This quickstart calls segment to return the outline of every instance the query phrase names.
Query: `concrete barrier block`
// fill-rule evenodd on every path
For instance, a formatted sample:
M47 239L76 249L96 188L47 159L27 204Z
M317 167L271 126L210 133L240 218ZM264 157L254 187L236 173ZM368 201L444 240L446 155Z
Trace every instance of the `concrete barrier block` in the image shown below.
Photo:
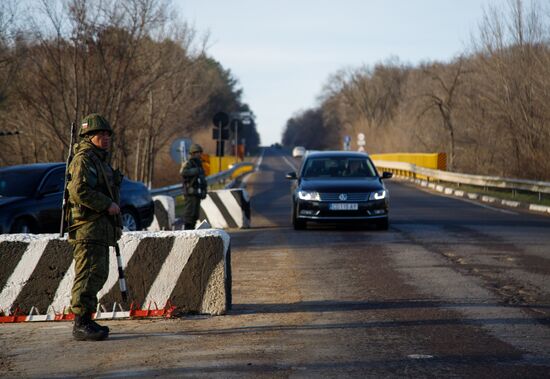
M546 213L550 213L550 207L536 204L529 204L528 210L539 212Z
M217 315L226 313L231 306L230 238L224 231L213 229L192 231L136 232L124 233L119 242L130 298L144 308L164 307L168 301L180 311ZM0 235L0 260L2 264L0 270L0 309L6 314L18 308L24 313L35 307L42 313L68 311L70 302L70 294L74 277L74 263L72 257L72 248L66 239L60 239L56 234L40 235L18 235ZM110 271L107 281L98 295L99 301L108 308L114 303L122 301L118 285L118 272L115 255L113 251L110 256Z
M210 191L205 199L201 201L201 208L199 220L207 220L212 227L221 229L234 228L250 228L250 199L246 190L240 188L235 189L230 189Z
M175 222L175 202L173 197L164 195L158 195L152 197L155 205L155 212L154 219L152 223L147 229L149 231L153 231L172 230Z
M521 204L521 203L517 201L503 200L502 199L501 204L502 204L509 207L513 207L516 208L520 206Z

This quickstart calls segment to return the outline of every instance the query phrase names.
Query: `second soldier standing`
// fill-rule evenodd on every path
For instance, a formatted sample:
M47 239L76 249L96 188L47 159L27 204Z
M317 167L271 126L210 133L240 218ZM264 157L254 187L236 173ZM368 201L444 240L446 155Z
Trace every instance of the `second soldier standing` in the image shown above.
M201 146L197 144L193 144L189 150L189 159L185 162L180 171L183 182L183 193L184 197L183 208L183 212L182 216L185 230L194 229L199 217L200 207L201 200L205 198L207 193L207 186L205 174L202 164L201 157L202 150Z

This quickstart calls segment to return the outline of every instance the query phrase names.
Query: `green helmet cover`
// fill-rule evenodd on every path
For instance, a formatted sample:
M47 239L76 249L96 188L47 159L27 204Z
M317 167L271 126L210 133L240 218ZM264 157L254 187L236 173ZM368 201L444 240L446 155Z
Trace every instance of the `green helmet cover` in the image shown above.
M198 152L203 152L203 150L201 146L197 144L192 144L189 150L189 153L192 154Z
M95 133L101 131L109 131L112 135L113 131L108 121L102 116L96 113L92 113L83 118L80 127L79 136L82 137L89 134Z

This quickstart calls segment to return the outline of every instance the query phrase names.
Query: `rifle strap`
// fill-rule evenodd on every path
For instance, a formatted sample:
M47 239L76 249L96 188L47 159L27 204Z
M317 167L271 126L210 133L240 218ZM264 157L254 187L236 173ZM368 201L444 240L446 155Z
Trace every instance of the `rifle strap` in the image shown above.
M103 165L100 161L99 167L101 172L110 196L113 202L115 201L115 197L114 197L112 189L107 177L107 176L103 167Z

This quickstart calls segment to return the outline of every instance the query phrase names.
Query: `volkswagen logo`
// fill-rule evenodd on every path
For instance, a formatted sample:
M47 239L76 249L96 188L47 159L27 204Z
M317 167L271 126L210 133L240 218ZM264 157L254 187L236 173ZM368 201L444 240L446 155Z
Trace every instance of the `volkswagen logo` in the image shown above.
M346 201L348 197L347 194L343 193L338 196L338 197L340 201Z

